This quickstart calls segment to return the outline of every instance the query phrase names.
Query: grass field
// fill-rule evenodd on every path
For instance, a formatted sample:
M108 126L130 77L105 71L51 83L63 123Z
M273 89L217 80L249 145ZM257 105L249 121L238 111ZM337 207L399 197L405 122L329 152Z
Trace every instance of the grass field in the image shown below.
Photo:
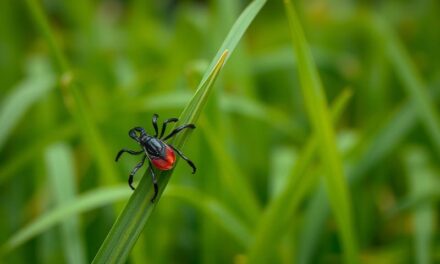
M440 3L436 1L296 1L284 0L142 1L86 1L25 0L0 2L0 263L252 263L440 263L439 207L440 189L440 111L438 100L440 88ZM152 204L153 187L147 165L136 173L134 193L127 184L128 174L143 156L124 155L117 164L114 157L121 148L140 149L127 132L138 125L154 135L151 119L154 113L159 114L159 127L166 118L179 117L179 122L168 127L194 122L196 130L186 130L169 142L182 150L197 166L196 174L182 159L171 171L155 171L160 188L158 198Z

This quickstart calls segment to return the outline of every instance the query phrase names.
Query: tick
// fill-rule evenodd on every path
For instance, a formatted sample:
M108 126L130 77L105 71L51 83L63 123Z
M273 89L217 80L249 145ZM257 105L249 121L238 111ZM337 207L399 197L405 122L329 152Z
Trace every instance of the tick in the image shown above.
M138 155L143 154L143 158L132 170L127 181L132 190L136 189L132 186L133 178L136 173L143 165L146 159L148 158L149 168L151 175L154 188L154 194L151 200L153 203L158 193L158 188L157 179L152 166L162 171L170 170L174 167L176 160L176 153L183 159L185 160L192 169L193 175L196 171L196 168L193 162L189 159L179 150L171 144L166 143L166 141L186 129L195 129L195 124L185 124L178 127L172 131L167 136L163 137L168 123L178 122L178 118L171 118L164 121L162 125L162 129L159 136L158 126L157 123L158 115L154 114L152 118L152 124L155 132L154 136L148 135L143 127L135 127L129 131L129 136L137 142L138 142L142 150L136 151L127 149L123 149L118 152L115 161L118 161L120 157L123 153L128 153L132 155Z

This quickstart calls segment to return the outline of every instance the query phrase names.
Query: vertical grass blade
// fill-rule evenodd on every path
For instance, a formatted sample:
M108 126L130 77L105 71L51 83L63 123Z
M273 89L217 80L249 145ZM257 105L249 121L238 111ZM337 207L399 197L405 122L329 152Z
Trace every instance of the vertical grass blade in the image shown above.
M228 34L223 42L214 58L209 66L207 71L202 78L201 84L205 82L209 77L207 73L211 72L215 66L216 61L220 59L224 50L228 50L232 53L241 38L253 20L259 12L266 2L266 0L255 0L248 5L237 19L230 30Z
M379 17L375 16L370 18L369 23L374 32L381 37L381 41L385 46L386 52L390 61L402 83L410 99L412 100L417 113L432 141L437 152L438 157L440 157L440 119L438 111L423 82L415 66L412 62L409 55L395 34L383 20Z
M121 263L125 262L128 255L138 238L155 206L150 200L153 194L153 190L149 173L145 173L140 181L139 185L115 223L101 246L92 263ZM266 1L254 1L245 9L235 23L203 77L193 97L187 106L183 111L179 119L181 123L195 123L200 115L203 108L213 87L214 82L226 60L229 54L233 52L237 44L252 21ZM165 171L157 172L159 191L157 202L160 198L161 194L166 186L173 171ZM180 149L191 131L187 131L174 138L172 143Z
M66 89L66 95L72 104L66 104L76 122L85 142L90 146L90 151L94 156L100 171L100 179L102 184L117 183L117 178L112 160L110 157L101 135L91 115L88 107L79 86L74 79L67 60L57 42L53 33L50 28L48 20L40 6L36 0L26 0L27 7L37 27L40 31L45 39L53 56L56 67L58 73L58 77L61 81L62 88Z
M171 175L173 170L165 171L155 171L158 179L159 193L154 204L150 201L154 191L152 185L150 176L147 169L138 186L125 207L123 211L116 221L100 248L92 263L122 263L126 261L127 257L137 240L162 193ZM220 59L207 79L196 92L193 99L184 110L179 119L181 123L195 123L200 112L207 99L208 90L212 89L214 82L220 71L228 54L228 51L224 51L223 55ZM182 147L188 135L188 131L174 137L173 143L178 149Z
M273 242L281 239L287 228L288 223L292 221L295 211L309 192L311 188L316 181L316 174L306 173L312 163L314 157L318 147L318 141L315 134L309 139L300 153L293 169L289 175L285 185L277 196L269 203L264 212L255 231L254 241L249 249L249 263L263 263L268 262L267 258L276 244ZM333 121L337 122L343 110L346 106L351 95L350 91L346 90L337 99L332 110Z
M30 61L30 66L28 70L28 74L27 78L14 87L9 95L3 98L0 109L0 150L1 150L6 141L7 138L28 109L51 89L55 87L55 77L48 64L48 62L40 58L36 58Z
M395 35L384 21L379 17L374 16L369 16L365 22L367 27L372 33L373 41L377 43L380 42L384 44L386 53L405 89L409 96L408 101L394 111L391 117L376 131L366 141L360 156L355 158L355 165L349 173L350 180L358 181L376 164L383 159L396 147L400 144L410 131L415 125L418 117L421 119L430 136L437 153L440 153L439 145L440 141L440 134L438 114L421 78L405 49ZM323 189L320 194L316 194L313 204L308 211L310 221L306 223L306 228L302 231L301 240L305 242L299 246L303 248L301 251L300 263L308 263L318 243L321 226L328 214L328 206L324 198Z
M71 151L67 145L59 143L59 144L52 145L47 149L45 157L48 170L48 176L55 202L57 207L61 207L65 206L70 202L74 200L76 195L74 164ZM64 251L67 263L76 264L86 263L86 257L81 236L79 221L78 217L70 217L63 222L61 226L61 234Z
M428 193L430 193L434 186L436 186L436 174L430 167L429 157L426 151L422 148L413 146L407 148L404 154L404 162L406 166L410 197L416 200L420 199ZM414 237L413 241L415 254L415 263L424 264L432 263L433 242L435 231L435 220L436 218L433 204L430 200L426 200L421 205L415 208L413 213Z
M310 50L306 42L304 34L296 14L290 1L286 0L284 1L291 32L293 44L298 63L299 76L306 107L314 129L318 139L320 155L326 169L325 180L328 194L334 215L339 228L344 256L347 263L358 263L358 258L357 240L354 230L349 194L347 185L345 178L341 159L337 150L335 137L325 96L317 70L312 58Z
M378 163L389 155L403 140L414 126L416 122L416 114L412 104L407 102L400 107L396 109L392 115L384 120L383 125L373 132L371 136L367 139L359 154L355 159L355 164L349 172L349 178L351 182L355 182L360 181L362 177ZM319 238L323 231L325 222L329 214L329 207L328 203L325 199L325 192L323 188L319 188L314 197L306 212L306 217L305 226L300 233L300 240L302 241L298 255L299 263L311 263L312 258L316 251L319 243Z

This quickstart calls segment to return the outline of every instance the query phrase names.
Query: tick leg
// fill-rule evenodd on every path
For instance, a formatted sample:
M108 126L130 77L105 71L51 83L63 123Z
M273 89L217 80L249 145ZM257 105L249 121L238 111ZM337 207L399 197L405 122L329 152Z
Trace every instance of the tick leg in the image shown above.
M143 153L143 150L137 151L135 151L127 149L124 149L120 150L117 154L116 159L115 157L115 161L119 161L118 160L122 154L126 152L127 153L131 154L132 155L138 155Z
M158 127L157 123L158 115L156 114L154 114L152 118L152 122L155 132L154 138L155 137L159 136L158 135Z
M158 186L156 177L153 169L152 166L151 162L149 162L149 167L151 174L154 190L154 194L152 198L151 197L151 202L154 202L158 194Z
M145 155L142 159L133 169L130 174L128 179L128 183L129 185L132 190L136 190L135 189L132 185L134 176L135 174L144 163L145 160L147 156Z
M187 128L195 129L195 125L193 124L186 124L181 126L180 126L175 129L167 136L162 140L164 141L174 136L183 130Z
M196 172L196 168L193 162L189 159L179 150L173 146L171 145L169 145L179 156L187 162L190 167L192 167L193 171L192 173L194 174Z
M161 133L159 137L159 139L162 138L166 130L167 124L173 122L177 122L178 120L178 118L172 118L165 120L163 123Z

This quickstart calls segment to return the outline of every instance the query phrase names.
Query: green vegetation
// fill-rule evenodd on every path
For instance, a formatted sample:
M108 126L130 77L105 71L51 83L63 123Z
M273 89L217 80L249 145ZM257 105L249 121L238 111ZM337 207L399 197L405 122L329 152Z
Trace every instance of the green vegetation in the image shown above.
M440 46L440 5L435 1L387 1L372 3L315 1L265 0L243 1L228 0L200 1L52 1L0 1L0 221L0 263L376 263L440 263L438 222L440 189L440 110L438 106ZM139 158L126 155L116 164L113 158L122 147L137 149L136 143L126 135L130 127L141 126L152 132L151 116L157 112L161 119L180 117L179 123L195 122L197 129L184 133L173 140L197 165L196 175L181 161L172 171L157 172L160 189L156 204L150 202L153 191L149 173L144 166L135 177L136 190L132 192L127 184L128 174Z

